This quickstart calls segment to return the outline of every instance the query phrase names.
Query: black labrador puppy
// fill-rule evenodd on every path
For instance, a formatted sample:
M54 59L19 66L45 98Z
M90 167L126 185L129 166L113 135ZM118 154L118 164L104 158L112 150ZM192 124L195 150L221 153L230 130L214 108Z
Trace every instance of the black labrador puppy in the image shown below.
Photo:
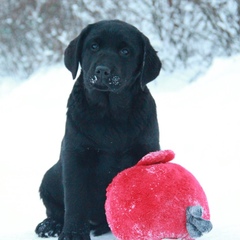
M109 228L105 216L104 205L106 197L106 188L117 173L136 164L145 154L160 149L159 142L159 134L155 103L146 85L157 77L161 67L161 63L147 37L134 27L124 22L116 20L102 21L89 25L70 43L65 52L65 64L75 80L79 64L81 65L81 73L74 86L69 98L65 134L62 142L60 160L45 174L40 187L40 195L46 208L47 218L37 226L36 232L40 237L59 236L58 240L90 240L90 230L97 236L108 232Z

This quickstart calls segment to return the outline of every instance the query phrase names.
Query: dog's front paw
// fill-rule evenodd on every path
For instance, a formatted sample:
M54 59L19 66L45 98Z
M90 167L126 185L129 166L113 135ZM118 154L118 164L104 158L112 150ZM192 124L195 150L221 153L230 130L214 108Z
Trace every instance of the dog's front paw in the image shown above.
M61 232L63 227L62 224L61 224L50 218L47 218L42 222L38 224L35 230L36 234L40 237L44 238L51 237L55 237L59 236Z
M85 235L76 233L75 232L69 233L62 232L58 239L59 240L91 240L90 237L90 235L88 234L83 234Z
M99 236L104 234L111 231L110 230L110 229L107 223L103 223L98 225L93 225L92 224L91 229L93 232L92 232L94 236Z

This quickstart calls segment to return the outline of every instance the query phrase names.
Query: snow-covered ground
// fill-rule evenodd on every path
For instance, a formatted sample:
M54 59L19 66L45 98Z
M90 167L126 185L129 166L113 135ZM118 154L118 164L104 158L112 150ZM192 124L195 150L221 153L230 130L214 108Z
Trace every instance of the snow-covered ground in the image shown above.
M211 213L211 219L214 226L213 231L201 238L207 240L240 240L240 163L240 116L239 112L240 106L240 56L229 59L217 59L208 72L194 83L178 90L169 91L165 89L174 89L174 81L166 79L161 74L158 80L159 84L150 86L157 103L161 138L161 149L171 149L175 151L176 157L175 161L191 171L197 178L203 187L208 197ZM61 139L63 135L65 122L66 102L72 87L71 77L67 70L60 65L49 69L42 70L27 81L16 87L9 93L0 98L0 230L0 240L35 240L39 239L34 232L35 226L45 217L44 208L38 196L38 189L42 176L47 169L58 160ZM115 238L110 234L94 239L112 240Z

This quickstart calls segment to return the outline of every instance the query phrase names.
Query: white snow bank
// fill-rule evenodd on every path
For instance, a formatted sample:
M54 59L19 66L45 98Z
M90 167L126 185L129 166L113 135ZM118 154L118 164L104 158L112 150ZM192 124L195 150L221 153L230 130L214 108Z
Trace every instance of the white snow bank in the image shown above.
M240 118L239 113L240 97L239 92L240 56L229 59L220 59L216 60L210 70L196 82L179 91L171 92L163 92L161 85L152 89L157 103L162 149L173 149L176 154L176 162L188 169L195 175L202 185L208 196L214 229L201 239L218 240L233 240L240 239L240 224L238 216L240 215L240 176L239 172L240 152ZM39 239L34 233L35 226L45 217L44 208L38 196L38 189L42 176L47 169L58 160L60 145L64 130L66 103L73 84L70 73L60 65L37 74L0 100L0 183L1 195L0 199L1 215L0 224L1 228L0 239L9 240L35 240ZM114 240L113 236L109 234L95 239ZM158 81L168 81L160 77Z

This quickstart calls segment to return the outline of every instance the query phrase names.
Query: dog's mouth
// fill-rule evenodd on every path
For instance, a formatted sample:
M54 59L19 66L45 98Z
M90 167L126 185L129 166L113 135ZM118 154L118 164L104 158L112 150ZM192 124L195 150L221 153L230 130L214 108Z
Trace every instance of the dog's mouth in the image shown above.
M102 78L95 75L89 77L88 81L90 86L91 87L97 90L102 91L114 91L118 90L121 86L121 78L118 76L117 75L109 77Z
M101 85L96 84L93 86L91 87L96 90L101 91L107 92L111 90L109 87Z

